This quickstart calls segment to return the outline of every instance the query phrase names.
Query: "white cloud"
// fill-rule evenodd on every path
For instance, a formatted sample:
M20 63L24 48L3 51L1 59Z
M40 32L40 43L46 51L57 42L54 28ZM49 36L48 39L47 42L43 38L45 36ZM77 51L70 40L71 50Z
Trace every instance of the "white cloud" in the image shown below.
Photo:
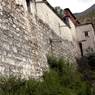
M65 8L70 8L71 11L75 13L76 12L81 12L85 10L95 3L95 0L48 0L48 1L51 5L55 7L55 6L59 6L64 9Z
M86 3L95 2L95 0L90 1L92 0L78 0L78 2L82 2Z

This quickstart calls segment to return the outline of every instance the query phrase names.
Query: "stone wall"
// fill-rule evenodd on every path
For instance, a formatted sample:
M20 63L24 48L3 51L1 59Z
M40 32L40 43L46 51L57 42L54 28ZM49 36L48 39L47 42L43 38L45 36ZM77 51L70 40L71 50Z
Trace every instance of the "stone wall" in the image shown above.
M15 0L0 0L0 75L8 75L6 76L13 75L20 76L26 78L31 77L35 78L39 78L39 76L42 76L43 72L47 70L48 70L47 57L48 54L53 54L57 56L64 56L70 58L71 60L75 60L75 52L77 55L77 47L74 47L77 45L73 45L76 43L72 43L72 42L65 39L60 38L60 36L56 34L54 30L50 28L51 27L47 24L42 21L44 20L39 19L39 17L34 18L33 14L32 14L25 10L23 6L18 4L16 4Z
M28 14L24 12L23 6L16 5L15 1L13 0L2 0L0 3L1 4L0 11L0 62L0 73L3 74L9 75L14 74L23 75L23 77L31 76L36 77L40 75L42 75L42 70L40 66L38 57L41 57L39 56L38 55L38 47L39 49L36 32L41 30L33 22L31 18L29 23L29 20L26 18L29 18ZM43 57L43 60L45 60L44 64L41 65L46 65L46 61ZM30 23L30 21L31 22L31 26ZM45 67L47 66L43 66Z

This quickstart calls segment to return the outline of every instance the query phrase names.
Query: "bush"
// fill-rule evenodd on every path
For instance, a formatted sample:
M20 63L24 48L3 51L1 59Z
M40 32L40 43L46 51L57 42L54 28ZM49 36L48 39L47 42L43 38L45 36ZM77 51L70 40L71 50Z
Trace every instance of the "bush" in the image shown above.
M91 53L93 54L88 55L87 59L88 57L88 63L92 69L95 69L95 53Z
M14 77L6 78L1 78L0 81L0 95L95 95L95 94L93 91L92 93L91 87L88 82L84 80L82 74L75 70L73 65L69 63L70 62L64 60L61 58L62 59L57 59L53 57L49 57L48 60L48 62L50 66L50 70L49 72L45 72L43 76L43 81L39 81L30 79L28 80L24 80L18 79Z
M59 59L53 58L49 58L48 62L49 62L50 67L55 71L57 72L60 78L58 79L60 79L60 83L63 89L64 87L66 91L66 93L61 95L91 95L90 92L90 86L88 82L84 80L84 79L83 75L74 68L75 66L72 64L71 64L67 61L63 59L62 58L58 60ZM65 94L68 92L69 94ZM69 90L70 92L67 91Z

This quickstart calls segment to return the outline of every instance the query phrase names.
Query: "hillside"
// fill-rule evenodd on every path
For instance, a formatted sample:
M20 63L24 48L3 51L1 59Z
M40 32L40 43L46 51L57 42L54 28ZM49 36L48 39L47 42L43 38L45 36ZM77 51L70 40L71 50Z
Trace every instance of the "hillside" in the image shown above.
M76 13L75 15L78 19L80 22L80 23L84 24L85 23L93 23L94 27L95 30L95 4L91 6L91 7L84 11L80 13Z

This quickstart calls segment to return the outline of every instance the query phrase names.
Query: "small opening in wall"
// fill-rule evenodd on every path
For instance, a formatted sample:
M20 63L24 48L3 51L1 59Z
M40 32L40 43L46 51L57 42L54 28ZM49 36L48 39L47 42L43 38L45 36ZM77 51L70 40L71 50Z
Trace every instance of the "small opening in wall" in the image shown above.
M26 0L27 8L29 12L31 12L31 8L30 5L32 0Z
M63 19L63 20L68 27L71 28L70 25L69 21L68 16L65 16Z
M79 47L81 52L81 56L83 56L83 49L82 44L83 43L79 42Z
M30 0L26 0L27 6L30 6Z
M84 31L85 37L89 37L88 32L89 31L85 31L85 33Z

